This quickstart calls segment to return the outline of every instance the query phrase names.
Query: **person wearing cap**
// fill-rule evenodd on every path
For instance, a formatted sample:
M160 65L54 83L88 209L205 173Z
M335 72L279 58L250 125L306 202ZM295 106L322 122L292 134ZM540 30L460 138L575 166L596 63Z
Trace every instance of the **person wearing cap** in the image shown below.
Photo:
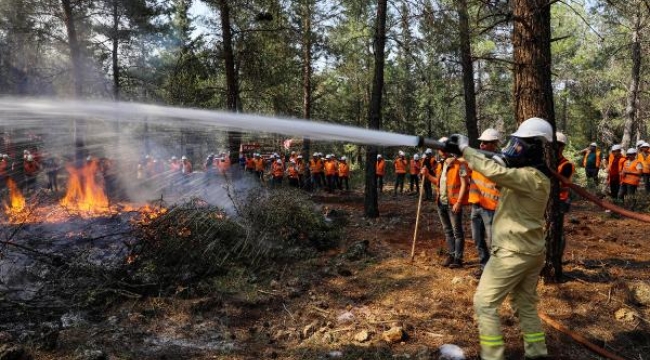
M399 150L398 155L394 162L394 169L396 176L394 188L394 195L396 195L399 187L400 194L403 194L404 185L406 174L408 167L408 161L406 160L404 151Z
M321 176L324 170L324 163L320 157L318 152L314 152L312 158L309 162L309 169L311 176L311 186L313 190L317 190L323 186L322 178Z
M537 292L538 280L546 259L545 220L544 216L551 190L551 172L545 162L545 149L547 144L553 141L553 129L550 123L544 119L533 117L522 122L500 153L490 158L469 146L469 139L463 135L452 135L449 142L445 143L445 150L462 155L474 171L478 171L500 187L499 204L494 216L491 254L478 285L474 297L474 308L479 329L480 357L484 360L504 360L506 348L499 312L502 303L508 297L519 319L524 345L524 355L526 359L545 359L549 357L544 331L537 310L539 299Z
M339 190L343 190L343 186L345 183L345 190L348 191L350 190L349 183L350 171L350 167L347 161L347 156L342 156L339 163L338 168L338 175L339 181L338 186Z
M489 259L492 240L492 225L495 211L498 204L500 193L495 182L487 178L478 171L472 171L470 176L469 195L468 201L471 207L471 213L470 217L472 238L476 246L479 258L479 268L473 274L476 278L480 278ZM492 152L498 151L500 134L496 129L488 128L481 135L478 139L481 142L479 146L481 150Z
M251 173L251 174L255 172L255 164L253 154L250 154L250 153L245 156L245 165L244 167L246 172Z
M601 165L602 155L600 150L595 142L593 142L586 148L579 152L584 154L582 164L585 169L586 176L588 185L590 184L590 180L596 187L599 183L598 174Z
M336 187L337 189L337 165L336 161L331 154L326 154L325 159L324 168L326 179L327 192L333 192Z
M305 185L305 180L306 168L305 164L303 160L303 155L299 154L297 154L295 161L296 165L296 169L298 173L298 180L299 188L304 189Z
M620 171L626 159L621 155L622 149L620 144L616 144L612 146L607 169L608 171L607 180L610 190L610 196L614 199L618 199L620 187Z
M265 164L264 159L262 158L260 153L256 153L254 154L254 158L255 170L256 176L260 182L264 182L264 178Z
M412 192L415 190L418 194L420 190L419 178L419 174L421 169L421 164L419 154L414 154L412 158L409 163L409 179L410 183L409 187L409 191Z
M290 159L287 165L286 175L287 175L289 186L293 187L298 188L300 187L299 176L299 171L296 163L297 157L293 159Z
M383 177L384 179L386 168L385 170L386 163L381 154L377 154L376 171L376 175L377 187L380 193L384 192L383 191Z
M24 165L24 174L25 182L24 186L25 192L30 192L36 190L36 182L37 176L40 170L40 164L34 160L34 156L29 152L25 158Z
M650 193L650 146L647 142L643 142L639 147L637 157L643 166L643 173L642 177L645 185L645 189L646 193Z
M469 190L469 170L466 162L460 158L451 153L439 149L439 154L442 159L442 166L438 168L437 176L431 176L426 168L421 169L421 174L426 177L433 183L437 183L437 195L438 211L446 241L447 247L447 256L442 265L446 267L455 268L462 267L463 263L464 247L465 243L462 219L463 219L463 205L467 205ZM448 139L443 137L438 141L444 143Z
M424 155L421 160L421 168L425 168L430 176L437 177L436 176L436 169L439 165L435 158L433 150L431 148L427 148L424 153ZM423 176L423 183L425 200L430 201L434 200L433 194L433 190L434 184L429 180L429 176Z
M637 149L631 147L626 152L626 159L622 162L622 166L620 168L620 180L621 184L619 192L619 199L623 200L631 198L630 207L634 208L635 203L634 198L637 189L640 182L640 179L643 173L643 165L637 158Z
M283 163L281 159L274 156L274 159L271 164L271 185L274 187L278 186L278 187L282 185L282 181L284 176L284 172L285 172Z

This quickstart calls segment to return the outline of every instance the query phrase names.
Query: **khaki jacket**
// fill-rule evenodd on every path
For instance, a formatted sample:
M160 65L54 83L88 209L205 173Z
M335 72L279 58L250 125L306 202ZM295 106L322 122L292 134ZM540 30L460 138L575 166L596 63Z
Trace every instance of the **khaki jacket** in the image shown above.
M477 171L500 186L501 194L493 222L492 231L492 247L500 248L523 254L536 255L545 253L545 238L544 234L545 222L545 210L550 194L550 180L540 171L531 167L517 168L506 168L487 158L474 149L466 148L463 152L463 156L473 170Z

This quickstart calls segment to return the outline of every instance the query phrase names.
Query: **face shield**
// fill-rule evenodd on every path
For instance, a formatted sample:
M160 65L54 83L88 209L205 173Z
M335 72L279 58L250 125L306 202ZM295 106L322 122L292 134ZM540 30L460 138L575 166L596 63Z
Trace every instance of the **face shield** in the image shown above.
M543 145L534 139L515 137L517 136L511 136L506 145L501 151L501 156L508 167L515 168L527 166L534 166L543 163Z

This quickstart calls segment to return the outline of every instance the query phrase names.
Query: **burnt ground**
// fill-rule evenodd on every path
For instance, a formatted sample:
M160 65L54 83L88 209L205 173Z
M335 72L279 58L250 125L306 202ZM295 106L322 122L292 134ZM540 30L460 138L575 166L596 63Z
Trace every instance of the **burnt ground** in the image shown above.
M348 194L320 195L314 197L333 222L345 218L345 235L340 247L315 258L282 265L272 278L251 278L249 274L234 269L228 276L214 281L215 294L199 298L187 297L180 286L175 296L129 299L98 316L71 311L64 317L55 346L47 348L27 342L25 349L36 359L323 359L439 359L438 348L445 343L458 345L469 359L476 359L478 348L476 323L473 318L472 299L477 283L471 273L477 269L477 254L466 221L466 265L460 269L443 268L439 264L444 243L434 203L423 202L415 261L410 261L417 200L415 194L381 195L379 219L363 218L363 194L353 192ZM576 201L570 215L565 220L565 230L568 241L564 269L567 279L561 283L539 283L540 311L598 346L627 359L650 359L650 354L650 271L649 224L613 216L587 202ZM545 324L550 352L555 359L602 359L564 334ZM507 304L502 307L503 326L511 359L524 358L516 318ZM387 340L387 330L403 329L401 339Z

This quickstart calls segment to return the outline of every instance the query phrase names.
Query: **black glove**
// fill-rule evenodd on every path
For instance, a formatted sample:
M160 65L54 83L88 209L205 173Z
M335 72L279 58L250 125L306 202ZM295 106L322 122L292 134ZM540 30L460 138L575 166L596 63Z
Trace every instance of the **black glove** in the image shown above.
M452 134L449 138L445 143L444 150L446 152L457 155L462 155L462 151L469 146L469 140L466 135L456 134Z

